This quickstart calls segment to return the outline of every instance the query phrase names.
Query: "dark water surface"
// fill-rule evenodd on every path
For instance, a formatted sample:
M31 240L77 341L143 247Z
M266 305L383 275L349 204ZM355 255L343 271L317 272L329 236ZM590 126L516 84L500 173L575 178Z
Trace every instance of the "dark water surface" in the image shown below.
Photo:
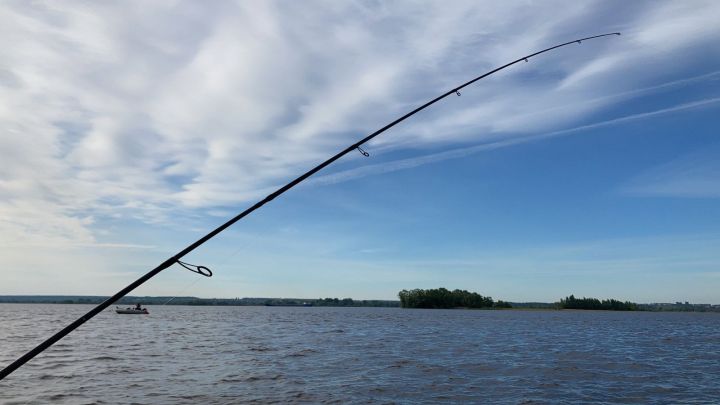
M720 403L720 313L674 313L546 311L409 310L383 308L221 307L150 306L150 316L119 315L107 310L0 383L0 403L153 403L245 403L249 402L374 403ZM0 367L7 364L88 310L90 306L0 304Z

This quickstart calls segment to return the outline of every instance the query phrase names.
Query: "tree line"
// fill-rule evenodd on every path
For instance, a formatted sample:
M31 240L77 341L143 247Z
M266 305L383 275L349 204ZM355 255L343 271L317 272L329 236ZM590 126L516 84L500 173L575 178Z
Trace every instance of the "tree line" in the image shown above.
M144 305L180 305L203 306L316 306L389 307L398 307L400 302L392 300L356 300L349 298L321 298L317 299L289 298L203 298L188 296L169 297L165 296L126 296L113 303L116 305L133 305L137 303ZM98 304L106 300L108 296L16 296L0 295L0 303L32 303L55 304Z
M574 295L570 295L570 296L560 300L558 307L562 309L575 309L598 310L632 311L639 310L638 304L628 301L623 302L615 299L610 299L600 300L596 298L575 298Z
M436 289L424 289L402 290L398 294L402 308L429 308L440 309L463 308L510 308L511 304L500 300L494 301L490 296L483 296L477 293L456 289L452 291L442 288Z

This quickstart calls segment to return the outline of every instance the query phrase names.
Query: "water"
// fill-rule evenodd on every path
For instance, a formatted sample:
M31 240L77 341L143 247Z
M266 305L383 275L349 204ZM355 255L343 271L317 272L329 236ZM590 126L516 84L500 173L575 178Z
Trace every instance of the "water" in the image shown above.
M107 310L0 383L0 403L150 403L155 404L196 403L225 404L242 402L373 403L569 403L590 402L613 403L720 403L720 313L672 313L547 311L404 310L395 308L221 307L150 307L150 316L119 315ZM90 306L0 304L0 365L5 365L88 310Z

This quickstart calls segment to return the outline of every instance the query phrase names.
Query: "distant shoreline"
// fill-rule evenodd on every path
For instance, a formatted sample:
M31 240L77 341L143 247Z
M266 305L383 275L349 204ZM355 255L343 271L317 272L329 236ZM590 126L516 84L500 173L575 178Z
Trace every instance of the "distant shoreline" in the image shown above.
M400 300L356 300L349 298L340 299L336 298L311 299L293 298L201 298L188 296L182 297L140 296L125 296L112 305L133 305L137 303L144 305L178 305L201 306L273 306L308 307L400 307ZM98 304L109 298L108 296L46 295L0 295L0 303L33 304ZM720 312L720 305L683 303L677 302L675 303L660 303L638 304L638 311L646 311L661 312L665 311L680 312ZM569 310L557 308L556 303L529 302L529 303L511 302L512 308L482 308L486 310ZM569 309L573 310L585 310L583 309Z
M399 301L389 300L355 300L348 298L339 299L335 298L306 299L298 298L201 298L189 296L178 297L162 296L125 296L111 305L134 305L138 303L145 305L180 305L203 306L306 306L361 307L400 307ZM99 304L110 298L109 296L43 295L0 295L0 303L52 304Z

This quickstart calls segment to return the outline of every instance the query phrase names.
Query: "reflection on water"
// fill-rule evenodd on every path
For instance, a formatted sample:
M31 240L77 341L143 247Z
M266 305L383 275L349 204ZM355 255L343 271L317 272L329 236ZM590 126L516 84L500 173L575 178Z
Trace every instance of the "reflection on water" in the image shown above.
M720 313L673 313L546 311L405 310L394 308L225 307L150 307L150 316L119 315L107 310L0 383L0 403L199 403L276 402L341 403L394 402L398 403L477 402L510 403L587 402L663 403L694 402L717 403L720 393ZM0 366L7 364L91 308L83 305L46 305L0 304Z

